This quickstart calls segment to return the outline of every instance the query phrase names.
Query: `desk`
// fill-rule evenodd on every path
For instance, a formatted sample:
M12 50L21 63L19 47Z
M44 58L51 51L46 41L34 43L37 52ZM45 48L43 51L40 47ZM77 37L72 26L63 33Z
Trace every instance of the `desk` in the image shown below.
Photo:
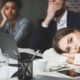
M23 52L28 53L34 55L35 54L34 50L27 48L18 48L19 53ZM18 61L14 59L9 58L9 64L18 64ZM10 80L18 80L17 77L13 77L15 78L11 78ZM42 53L39 53L36 55L41 57L42 55Z
M33 71L33 76L36 76L38 74L45 75L54 76L58 77L58 76L50 72L49 73L49 68L54 65L58 65L59 63L54 62L50 61L48 61L47 68L46 66L45 72L36 72L35 68ZM19 53L20 52L24 52L29 53L34 55L35 54L34 50L28 49L30 48L21 49L23 48L18 48ZM72 64L66 64L71 68L76 68L80 67L80 66L76 66ZM18 61L10 58L9 61L9 62L15 64L13 63L18 63ZM42 55L43 54L39 53L36 55L41 57ZM12 80L18 80L16 76L15 78L9 79ZM33 67L34 69L34 66Z
M9 64L18 64L18 61L14 59L10 58L9 59Z
M28 53L34 55L35 54L34 50L33 50L29 48L18 48L19 53L23 52ZM42 55L42 53L39 53L36 55L41 57Z
M23 52L28 53L34 55L35 54L34 50L27 48L18 48L19 53ZM9 59L9 63L12 64L18 64L18 61L14 59L10 58ZM42 55L42 53L39 53L36 55L41 57Z
M54 71L54 74L53 72L49 72L49 69L53 66L58 66L60 63L53 61L48 61L45 71L46 72L37 72L34 66L34 62L33 65L33 77L39 74L44 75L52 76L59 77L61 76L56 75ZM66 63L68 67L69 66L71 68L65 68L65 70L68 69L76 68L80 68L80 66L78 66L71 64Z
M18 80L18 78L16 77L14 77L9 80Z

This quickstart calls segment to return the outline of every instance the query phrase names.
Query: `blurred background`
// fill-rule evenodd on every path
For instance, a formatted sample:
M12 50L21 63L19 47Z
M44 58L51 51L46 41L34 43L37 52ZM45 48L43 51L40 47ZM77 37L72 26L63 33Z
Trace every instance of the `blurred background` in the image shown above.
M23 7L21 11L21 15L27 18L31 21L34 27L34 29L37 28L39 22L39 19L44 19L46 17L46 11L47 11L47 0L22 0L23 1ZM80 0L69 0L69 10L72 10L76 12L80 12ZM0 23L2 19L2 17L0 12ZM0 0L1 1L1 0ZM1 3L1 2L0 3ZM0 4L1 5L1 4Z

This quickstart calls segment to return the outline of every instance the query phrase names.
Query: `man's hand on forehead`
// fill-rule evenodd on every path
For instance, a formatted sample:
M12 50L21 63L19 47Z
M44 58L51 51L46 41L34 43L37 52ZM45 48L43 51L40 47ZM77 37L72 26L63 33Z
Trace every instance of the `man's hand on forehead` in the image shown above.
M49 2L49 5L62 5L62 3L56 2Z
M55 2L57 0L47 0L50 2Z

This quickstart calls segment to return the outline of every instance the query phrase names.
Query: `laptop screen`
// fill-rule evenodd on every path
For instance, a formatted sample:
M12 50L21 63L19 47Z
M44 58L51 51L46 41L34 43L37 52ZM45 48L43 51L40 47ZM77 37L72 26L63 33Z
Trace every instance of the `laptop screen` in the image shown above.
M16 42L13 36L9 34L1 33L0 34L0 47L2 54L8 54L10 58L17 59L18 59L16 55L15 56L14 51L17 51L15 52L19 54Z

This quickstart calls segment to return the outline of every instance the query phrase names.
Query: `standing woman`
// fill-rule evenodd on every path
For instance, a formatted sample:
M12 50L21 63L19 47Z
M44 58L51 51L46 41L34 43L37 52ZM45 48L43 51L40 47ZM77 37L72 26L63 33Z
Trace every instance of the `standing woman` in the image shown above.
M32 32L33 28L31 24L28 19L24 18L21 16L20 15L20 11L22 7L22 1L20 0L2 0L2 7L1 12L3 19L1 23L0 24L0 32L3 33L7 33L13 35L15 39L18 46L19 47L28 47L29 39L30 35Z

